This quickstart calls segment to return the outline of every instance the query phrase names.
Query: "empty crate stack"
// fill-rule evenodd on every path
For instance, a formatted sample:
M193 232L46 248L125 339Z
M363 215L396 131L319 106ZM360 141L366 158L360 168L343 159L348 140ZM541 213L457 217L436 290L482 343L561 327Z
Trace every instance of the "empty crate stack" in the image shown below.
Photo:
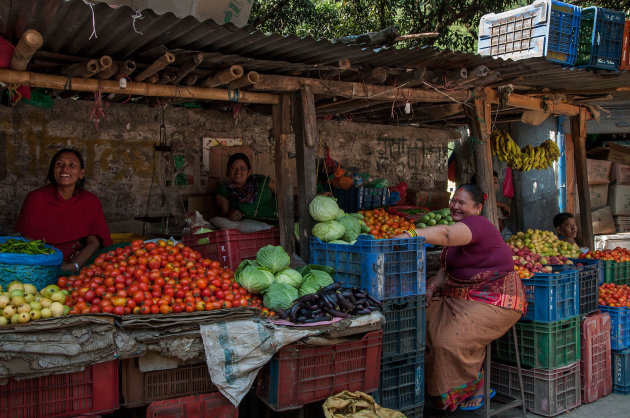
M585 317L582 322L581 329L581 360L580 367L581 371L582 403L590 403L610 393L612 389L611 371L611 348L610 331L611 325L609 313L596 312Z
M555 273L537 273L529 279L523 280L528 302L527 314L515 326L523 371L525 402L527 409L539 415L554 416L576 407L581 404L580 383L580 324L579 273L576 268ZM519 391L516 363L516 350L509 332L493 343L492 351L493 363L491 377L492 386L500 396L510 398L518 397Z
M400 239L383 239L375 240L370 237L360 236L355 245L331 244L323 243L317 238L312 237L310 243L310 263L332 266L336 271L335 280L345 287L355 287L367 290L369 294L382 302L386 322L383 327L382 356L378 389L374 394L376 401L382 406L403 412L409 418L422 417L424 404L424 358L425 336L425 238L419 237Z
M579 66L612 70L617 70L620 65L625 21L625 16L624 12L616 11L594 6L582 9L581 13L578 43L578 52L575 64Z
M600 305L600 311L610 314L610 337L612 353L612 391L615 393L626 394L630 394L630 308L623 306L616 307Z
M485 15L481 18L479 27L478 54L496 57L510 58L515 60L536 57L544 57L549 60L563 64L571 65L575 64L577 53L577 44L580 21L580 8L563 2L552 0L539 0L530 5L497 14L492 13Z

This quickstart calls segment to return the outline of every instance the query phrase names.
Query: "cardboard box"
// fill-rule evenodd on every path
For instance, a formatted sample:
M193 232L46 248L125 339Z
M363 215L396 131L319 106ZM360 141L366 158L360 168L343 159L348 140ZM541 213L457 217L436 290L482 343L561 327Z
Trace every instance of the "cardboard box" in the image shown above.
M616 229L610 207L606 206L593 212L592 211L592 216L593 234L608 234L615 233Z
M630 185L611 185L609 189L609 193L608 202L613 215L618 216L630 216Z
M610 161L604 160L586 159L587 164L588 182L591 186L591 184L609 184L610 171L612 162Z
M619 232L630 232L630 216L614 216L614 222L616 227L616 231Z
M599 185L589 185L589 190L591 210L596 210L608 205L608 184L601 184Z
M597 159L602 159L623 164L630 165L630 147L625 146L616 144L611 142L607 142L606 147L597 147L593 149L589 150L588 155L593 157Z
M449 192L436 190L430 191L423 191L411 189L407 189L407 200L408 204L415 206L427 208L431 210L443 209L449 207L450 194Z
M623 164L617 163L612 163L610 174L610 181L617 184L621 184L630 185L630 165Z

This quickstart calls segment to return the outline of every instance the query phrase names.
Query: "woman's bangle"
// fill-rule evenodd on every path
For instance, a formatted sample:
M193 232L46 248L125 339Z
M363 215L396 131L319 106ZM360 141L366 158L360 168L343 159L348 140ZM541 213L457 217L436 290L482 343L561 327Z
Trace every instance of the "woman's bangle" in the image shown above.
M75 271L78 273L80 270L79 265L76 261L73 263L75 267Z
M414 229L411 229L403 231L409 235L409 237L416 237L418 236L416 230Z

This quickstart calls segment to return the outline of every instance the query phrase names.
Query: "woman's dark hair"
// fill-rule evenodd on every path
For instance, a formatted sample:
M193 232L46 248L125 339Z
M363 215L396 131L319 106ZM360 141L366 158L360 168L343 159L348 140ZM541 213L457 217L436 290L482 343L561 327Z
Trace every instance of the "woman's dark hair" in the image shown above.
M470 180L470 184L471 183L476 185L477 183L476 173L475 175L474 173ZM493 170L493 177L496 177L498 180L498 174L496 170Z
M564 212L558 214L554 216L553 221L554 228L561 227L564 223L567 220L574 217L574 215L568 212Z
M84 170L85 166L84 161L80 152L74 149L67 148L63 148L56 153L51 160L48 172L47 178L54 186L58 185L54 177L54 168L57 161L61 154L67 153L71 153L76 156L80 163L80 168ZM84 185L84 178L80 178L77 182L75 186L76 190L81 190Z
M472 198L474 202L483 205L488 196L476 185L471 183L467 183L459 186L458 190L462 189L468 193Z
M238 160L242 160L246 165L249 171L250 169L251 171L251 165L248 157L243 153L235 153L229 157L227 164L226 173L229 177L229 170L231 166L234 162Z

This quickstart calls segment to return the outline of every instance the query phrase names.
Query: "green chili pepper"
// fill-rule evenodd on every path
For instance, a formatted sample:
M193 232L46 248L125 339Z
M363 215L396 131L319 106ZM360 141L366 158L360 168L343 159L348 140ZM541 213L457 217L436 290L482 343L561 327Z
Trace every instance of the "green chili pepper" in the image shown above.
M15 239L9 239L4 243L0 245L0 253L10 253L34 255L45 255L54 254L55 251L51 248L46 246L45 245L44 241L40 240L26 241Z

